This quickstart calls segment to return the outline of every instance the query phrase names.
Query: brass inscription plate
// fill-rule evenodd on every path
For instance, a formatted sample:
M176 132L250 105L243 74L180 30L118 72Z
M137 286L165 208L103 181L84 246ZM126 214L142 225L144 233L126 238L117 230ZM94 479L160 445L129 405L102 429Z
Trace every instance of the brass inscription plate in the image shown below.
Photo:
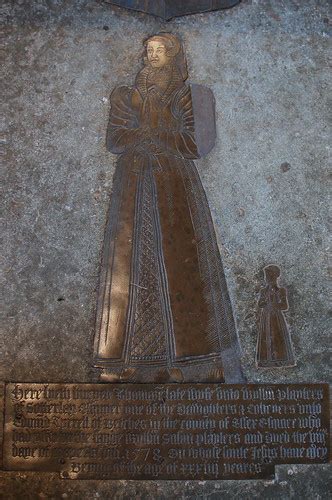
M64 479L244 479L273 477L275 464L324 463L329 461L329 390L327 384L230 385L196 384L170 385L142 384L45 384L11 383L5 385L5 414L3 452L3 466L5 470L38 471L58 471Z

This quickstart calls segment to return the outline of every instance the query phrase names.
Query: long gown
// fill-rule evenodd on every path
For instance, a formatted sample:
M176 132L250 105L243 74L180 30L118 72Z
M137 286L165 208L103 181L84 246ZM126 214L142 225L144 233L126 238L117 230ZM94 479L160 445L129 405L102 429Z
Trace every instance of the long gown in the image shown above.
M173 78L165 90L148 83L143 71L138 77L136 87L116 87L111 96L111 109L107 137L107 147L111 152L119 155L113 182L113 190L105 236L100 279L94 354L95 366L119 375L119 380L141 382L155 382L172 380L181 381L214 381L239 382L243 381L237 335L231 305L207 200L193 160L199 157L195 136L193 108L190 88L179 78Z
M256 361L258 367L266 368L285 367L295 366L295 360L286 321L282 312L288 310L288 304L286 291L284 288L274 287L267 285L261 292L259 302L260 311L259 322L259 328Z

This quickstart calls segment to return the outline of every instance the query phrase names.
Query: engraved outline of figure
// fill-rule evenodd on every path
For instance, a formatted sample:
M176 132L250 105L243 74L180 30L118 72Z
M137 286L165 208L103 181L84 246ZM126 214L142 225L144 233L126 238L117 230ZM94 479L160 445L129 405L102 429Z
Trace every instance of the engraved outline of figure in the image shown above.
M244 378L241 369L239 344L214 228L205 193L193 160L213 149L215 133L204 146L203 133L195 130L195 85L186 85L187 66L182 44L178 37L169 33L161 33L145 40L144 66L137 75L134 87L121 86L114 89L111 96L111 111L106 140L108 149L119 156L113 182L113 190L105 239L99 291L95 343L95 367L102 368L105 381L213 381L243 382ZM209 122L214 121L214 99L211 90L201 87L202 94L196 99L211 99Z
M258 302L259 309L258 335L256 351L256 365L260 368L291 367L296 366L289 330L283 313L289 309L286 289L278 286L278 281L281 273L280 268L276 265L269 265L264 268L264 272L266 284L261 290Z

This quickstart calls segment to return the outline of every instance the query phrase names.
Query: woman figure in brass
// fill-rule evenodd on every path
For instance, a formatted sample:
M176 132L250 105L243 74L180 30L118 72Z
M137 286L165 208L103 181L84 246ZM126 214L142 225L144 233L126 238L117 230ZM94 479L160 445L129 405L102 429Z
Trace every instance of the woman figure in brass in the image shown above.
M162 33L148 39L145 43L144 68L138 73L134 87L120 86L111 94L111 108L107 136L107 149L119 156L114 177L111 203L105 237L99 289L94 357L95 366L102 369L102 381L164 382L242 381L237 335L213 225L206 197L193 160L201 157L196 139L193 94L191 87L185 83L188 75L185 56L180 40L172 34Z
M266 285L261 291L258 304L260 308L256 363L258 367L268 368L296 366L288 328L283 312L288 310L287 289L278 287L278 279L280 276L280 268L275 265L270 265L264 268Z

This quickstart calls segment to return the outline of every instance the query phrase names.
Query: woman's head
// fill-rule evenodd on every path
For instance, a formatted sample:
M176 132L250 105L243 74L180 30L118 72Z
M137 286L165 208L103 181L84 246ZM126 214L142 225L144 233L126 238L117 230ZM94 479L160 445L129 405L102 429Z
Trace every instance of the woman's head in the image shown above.
M146 41L146 52L148 63L154 68L160 68L164 66L169 65L172 61L173 57L173 52L167 39L160 36L155 36Z
M144 43L146 51L146 63L150 65L153 68L161 68L170 65L176 65L180 71L184 81L187 77L187 67L182 45L178 37L169 33L161 33L148 38Z

